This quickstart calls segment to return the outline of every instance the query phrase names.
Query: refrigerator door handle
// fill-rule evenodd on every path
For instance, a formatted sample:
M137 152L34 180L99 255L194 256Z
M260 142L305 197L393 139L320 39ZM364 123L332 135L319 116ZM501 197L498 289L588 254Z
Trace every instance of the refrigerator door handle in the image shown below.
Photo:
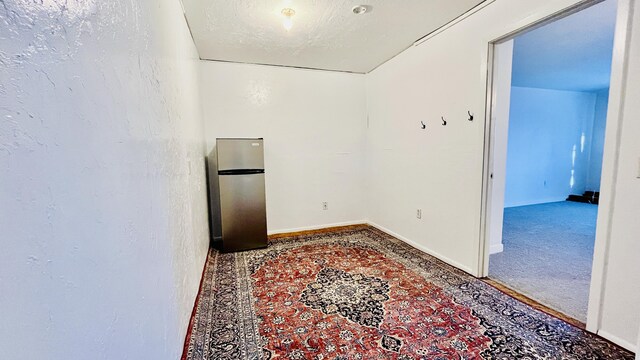
M217 173L222 176L225 175L243 175L258 174L262 174L264 173L264 169L236 169L232 170L221 170Z

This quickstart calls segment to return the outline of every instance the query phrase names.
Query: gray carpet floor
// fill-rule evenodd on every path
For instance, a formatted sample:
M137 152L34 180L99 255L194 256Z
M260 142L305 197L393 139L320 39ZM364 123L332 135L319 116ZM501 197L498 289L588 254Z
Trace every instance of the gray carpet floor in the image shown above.
M505 251L490 256L490 266L489 277L543 304L581 321L586 322L588 300L595 236L597 205L571 202L558 202L545 204L506 208L504 214L503 241Z

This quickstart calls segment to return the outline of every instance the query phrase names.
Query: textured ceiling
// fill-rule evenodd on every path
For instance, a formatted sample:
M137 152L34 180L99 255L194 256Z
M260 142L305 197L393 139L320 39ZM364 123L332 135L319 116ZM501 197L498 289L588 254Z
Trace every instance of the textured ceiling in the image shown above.
M282 0L183 0L185 11L201 59L290 66L367 73L408 47L415 41L483 2L483 0L370 0L363 2L327 0L308 0L304 1ZM288 6L296 11L293 28L288 32L283 28L281 10ZM352 7L360 4L368 6L369 11L362 15L352 14Z
M617 6L617 0L608 0L577 13L517 37L514 44L513 85L517 86L578 91L590 91L609 87Z

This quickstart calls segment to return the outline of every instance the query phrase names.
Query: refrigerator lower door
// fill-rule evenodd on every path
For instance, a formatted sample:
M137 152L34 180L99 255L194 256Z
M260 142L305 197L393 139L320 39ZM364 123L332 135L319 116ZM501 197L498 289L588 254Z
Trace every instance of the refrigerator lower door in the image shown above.
M222 238L222 252L229 252L263 248L267 246L267 231L264 174L245 174L241 175L221 175L219 179Z

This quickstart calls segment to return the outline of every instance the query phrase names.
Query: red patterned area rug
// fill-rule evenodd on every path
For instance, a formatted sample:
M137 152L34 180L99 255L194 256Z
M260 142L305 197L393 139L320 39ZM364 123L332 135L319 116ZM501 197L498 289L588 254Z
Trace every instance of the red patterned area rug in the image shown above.
M263 359L491 359L633 359L633 354L511 298L486 284L373 228L364 228L273 240L267 249L231 254L210 252L187 351L187 359Z

